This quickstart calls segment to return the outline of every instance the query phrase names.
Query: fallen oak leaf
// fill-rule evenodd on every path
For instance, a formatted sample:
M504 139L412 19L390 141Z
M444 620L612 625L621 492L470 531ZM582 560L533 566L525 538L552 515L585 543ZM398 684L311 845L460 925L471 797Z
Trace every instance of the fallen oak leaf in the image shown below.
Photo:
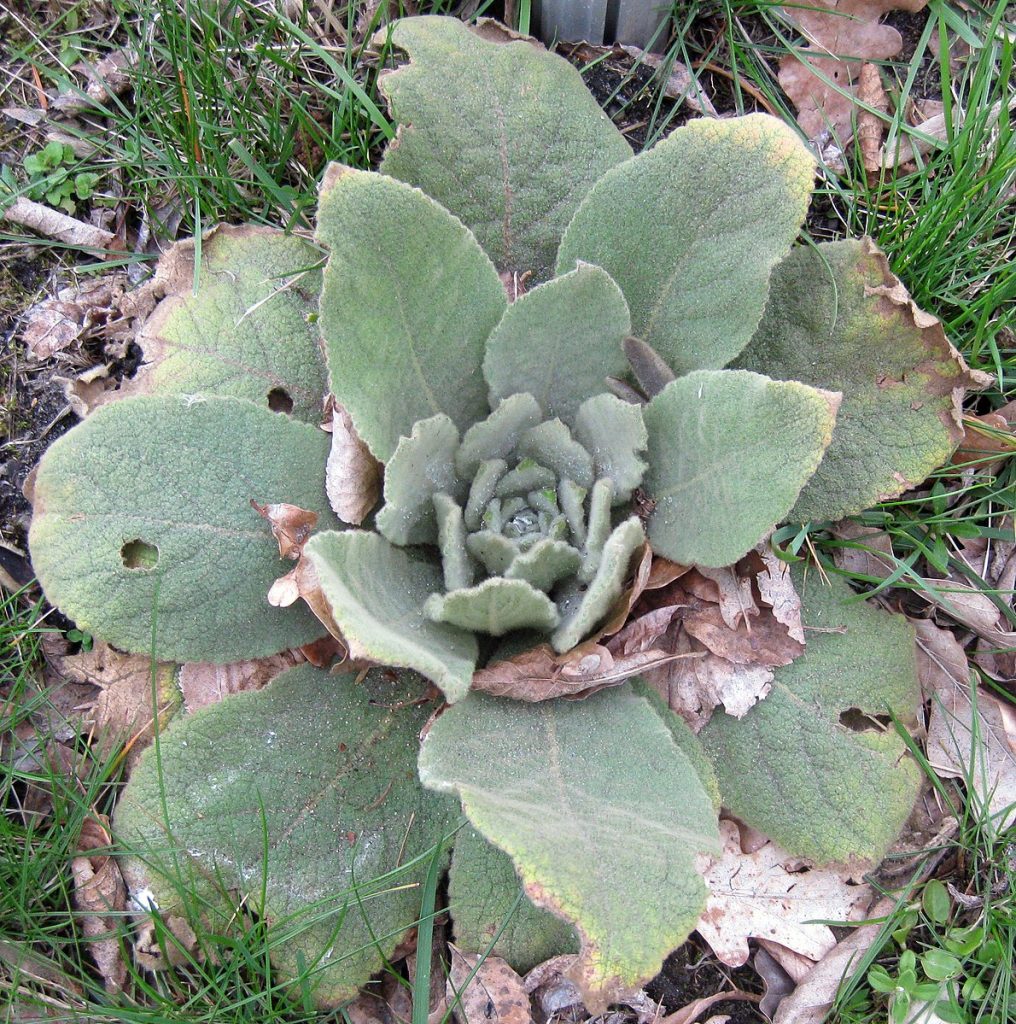
M932 768L941 777L968 780L971 798L986 806L990 814L999 817L997 825L1000 831L1016 822L1016 736L1011 709L992 695L977 688L964 651L952 634L924 619L914 622L918 632L918 671L925 694L932 704L927 737L927 757Z
M871 889L865 884L852 884L849 872L841 868L816 868L791 855L772 842L751 854L742 853L739 830L734 822L724 819L719 823L724 842L723 857L703 870L710 894L696 929L723 963L737 967L747 962L749 955L748 937L766 938L817 961L837 944L831 928L813 922L820 920L850 921L860 919L871 900Z
M490 956L485 958L477 954L463 952L449 942L451 957L447 983L446 998L459 1024L487 1024L494 1019L500 1024L531 1024L532 1018L528 995L521 979L502 958Z
M178 683L183 696L184 709L188 712L219 702L228 695L262 688L281 672L307 659L298 652L287 651L264 658L224 664L190 662L181 666Z
M665 1016L661 1020L660 1024L690 1024L701 1014L717 1003L725 1001L745 1001L759 1003L762 998L757 994L748 992L738 989L732 989L715 993L695 1000L676 1011ZM724 1016L723 1020L729 1019Z
M902 37L896 29L878 22L881 15L895 9L915 12L926 6L927 0L817 0L807 7L784 8L784 14L798 26L808 41L808 46L787 55L780 62L779 83L798 110L798 123L807 136L814 141L829 134L843 149L851 135L857 82L863 61L885 60L896 55L902 47Z
M879 901L868 913L868 919L874 922L857 928L852 934L835 945L800 983L794 991L781 1002L774 1018L774 1024L822 1024L843 981L859 963L884 926L883 921L895 910L896 900L889 896Z

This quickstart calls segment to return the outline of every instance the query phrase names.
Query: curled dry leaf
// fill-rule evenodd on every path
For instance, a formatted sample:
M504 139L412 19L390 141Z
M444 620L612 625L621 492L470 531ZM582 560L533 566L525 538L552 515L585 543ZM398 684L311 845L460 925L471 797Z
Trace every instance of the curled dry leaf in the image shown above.
M261 689L281 672L307 659L299 652L286 651L266 658L225 664L201 663L187 663L181 666L179 674L179 684L183 697L184 708L188 712L219 702L228 695L251 690Z
M843 979L850 976L881 930L881 922L858 927L846 938L832 947L821 960L798 985L794 992L782 1001L774 1018L774 1024L821 1024L825 1019ZM890 914L895 908L895 899L888 897L879 901L867 914L870 919L880 919Z
M885 132L886 116L889 109L889 101L882 84L880 72L875 64L865 62L861 67L857 89L858 102L856 139L865 171L870 179L877 179L882 167L882 144Z
M771 1021L781 1001L795 989L796 981L769 949L768 940L762 940L752 963L756 971L763 980L765 989L759 1008L766 1018ZM813 961L807 962L813 966Z
M808 922L819 920L860 920L871 899L871 889L865 884L852 884L848 871L832 867L810 868L772 842L751 854L742 853L736 823L724 819L719 823L724 840L723 857L704 871L710 896L696 928L722 962L735 967L747 962L749 955L748 938L766 938L817 961L836 945L835 935L827 926Z
M453 1007L456 1020L461 1024L490 1024L491 1020L503 1024L531 1024L532 1017L528 995L521 979L502 958L494 957L481 958L479 954L461 952L454 945L448 944L451 956L446 995L447 1003Z
M562 654L557 654L549 644L543 644L514 656L497 661L474 673L470 689L523 701L534 702L560 697L584 697L601 688L616 685L655 666L674 660L675 654L652 649L650 643L624 645L619 633L628 618L632 608L646 589L682 574L688 570L665 559L654 559L649 545L644 545L630 583L600 628L581 644Z
M928 727L927 756L932 767L940 776L970 780L971 797L987 806L992 815L999 815L997 826L1000 831L1016 823L1016 718L1011 709L994 696L976 687L963 649L952 634L925 620L915 622L918 633L918 669L926 697L932 701Z
M301 556L303 547L317 522L318 514L287 503L259 505L253 497L249 503L258 513L269 522L273 534L279 546L280 557L297 561Z
M754 993L750 993L737 989L716 992L709 996L697 999L674 1012L662 1018L661 1024L689 1024L714 1005L727 1000L759 1002L760 997ZM708 1018L713 1021L719 1019L726 1021L730 1017Z
M80 923L89 953L96 964L107 992L119 992L126 981L127 970L117 936L118 924L126 908L126 888L115 859L109 852L112 842L108 829L108 819L100 814L85 818L78 841L79 854L72 859L71 868L74 885L74 905L81 914Z
M695 731L705 725L717 705L722 704L728 713L740 718L770 692L775 667L788 664L805 651L799 601L786 567L762 547L746 556L736 567L719 570L688 569L667 586L645 594L629 623L610 643L629 655L648 647L672 655L673 661L645 670L645 677Z
M86 223L43 204L20 197L0 210L0 218L27 228L43 236L66 244L72 247L86 249L108 249L116 238L113 233Z
M63 288L56 295L32 306L26 313L22 337L29 354L35 359L44 360L68 348L86 336L95 328L119 317L118 303L127 287L126 274L115 273L89 280L81 285L74 285Z
M332 446L326 465L326 490L331 507L342 521L359 526L376 504L380 495L382 466L373 457L366 445L357 434L350 416L343 406L332 400L332 416L331 420Z
M830 137L836 139L841 151L851 136L857 86L862 61L884 60L896 55L902 47L902 38L895 28L879 23L879 17L891 10L919 11L928 0L818 0L806 7L784 8L785 15L795 21L810 45L781 59L779 75L780 84L798 110L798 123L811 140Z
M322 624L327 629L330 636L348 650L348 646L332 616L330 606L322 592L316 571L311 561L301 556L296 565L290 572L276 580L268 592L267 600L273 607L287 607L302 598ZM309 662L316 663L313 658L308 657Z

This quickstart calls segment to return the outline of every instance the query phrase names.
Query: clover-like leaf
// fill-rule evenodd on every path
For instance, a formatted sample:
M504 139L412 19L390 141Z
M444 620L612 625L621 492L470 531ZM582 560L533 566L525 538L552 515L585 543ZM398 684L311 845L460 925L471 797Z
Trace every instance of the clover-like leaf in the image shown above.
M575 67L528 39L490 41L454 18L420 17L400 20L391 32L392 43L408 52L412 62L381 79L381 88L401 126L396 142L389 147L381 166L383 172L420 187L467 223L502 272L531 273L539 281L550 277L558 241L580 200L607 169L631 156L631 149L589 93Z
M214 394L245 398L312 423L320 420L322 395L326 389L325 362L314 317L320 291L322 253L305 240L268 227L219 225L203 238L200 248L200 266L195 270L198 248L193 239L176 243L160 261L153 284L165 295L136 338L145 355L139 375L124 384L121 394Z
M693 927L706 895L693 861L698 853L720 850L714 807L693 766L674 743L667 726L645 700L625 689L605 690L581 702L557 701L528 705L474 693L437 720L423 743L419 764L421 781L430 788L457 793L471 822L482 835L511 856L530 899L575 924L583 946L576 974L591 1009L604 1005L619 987L637 985L656 973L667 953L681 943Z
M648 532L654 551L676 562L717 567L728 566L746 553L791 510L803 485L814 472L832 435L838 396L795 382L776 381L747 371L702 370L687 375L671 383L646 406L644 416L649 435L648 469L644 486L656 506L649 517Z
M361 531L318 533L309 540L303 552L313 566L334 619L354 654L387 665L416 669L439 685L450 702L460 699L467 692L477 658L477 641L470 633L427 617L422 609L431 594L442 589L441 570L420 553L395 547L379 535Z
M634 333L654 347L678 374L696 369L722 367L747 345L761 318L772 268L785 255L803 225L813 181L814 160L792 129L776 118L754 115L730 120L699 119L682 126L650 150L607 172L582 202L564 236L557 262L558 274L572 269L578 259L601 266L620 286L630 308Z
M416 421L444 412L463 430L488 412L486 388L481 371L484 343L506 309L507 298L493 265L463 224L421 191L383 175L331 165L322 184L316 236L330 248L321 301L320 326L325 342L332 393L351 415L357 432L378 459L387 461Z
M579 952L579 943L573 927L550 912L536 907L522 891L522 884L508 855L488 842L468 824L456 833L449 876L449 908L453 918L455 943L463 949L503 958L518 972L522 973L556 955Z
M900 832L916 797L921 775L887 716L912 721L920 697L916 671L914 631L905 619L859 601L844 582L825 583L814 570L803 581L797 572L795 581L802 598L807 651L788 666L776 668L772 692L740 719L717 713L698 735L717 773L724 806L795 854L820 862L878 862Z
M234 925L237 912L254 911L270 929L273 966L285 979L303 976L318 1005L329 1008L350 997L386 962L403 934L419 921L419 887L428 869L427 851L450 833L458 813L453 802L422 790L413 773L419 732L435 705L423 700L424 682L410 673L372 672L360 683L353 674L338 676L305 665L286 671L261 691L237 694L174 723L139 762L117 806L114 830L131 855L121 861L131 889L155 902L163 916L203 913L203 926L219 932Z
M545 415L571 423L582 401L605 392L607 376L622 376L627 367L621 344L631 328L629 312L620 290L605 271L591 265L580 265L577 269L525 293L508 307L502 320L488 340L484 360L484 374L490 386L490 406L518 392L527 392L537 400Z
M51 446L39 467L30 542L34 568L49 598L84 630L95 633L123 650L154 653L161 660L228 662L264 656L319 638L324 631L303 606L271 608L264 596L284 565L270 528L250 503L285 502L318 514L320 527L338 526L324 493L324 468L329 441L322 431L241 399L142 396L103 407Z
M876 246L869 239L843 241L796 249L774 270L766 313L753 340L738 360L739 365L780 378L790 378L843 392L843 399L831 445L814 477L805 487L792 513L796 520L838 519L897 495L922 480L949 457L963 437L961 402L966 388L982 388L991 381L986 374L970 371L935 317L918 310Z

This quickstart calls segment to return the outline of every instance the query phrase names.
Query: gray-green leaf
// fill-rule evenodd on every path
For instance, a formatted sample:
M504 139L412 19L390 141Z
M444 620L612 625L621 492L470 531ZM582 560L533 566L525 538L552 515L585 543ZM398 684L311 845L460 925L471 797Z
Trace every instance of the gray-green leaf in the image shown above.
M716 713L698 736L717 773L724 805L793 853L820 862L878 862L901 830L917 795L921 775L892 725L875 717L892 715L911 722L920 697L916 671L914 632L906 620L860 601L843 581L824 582L813 568L805 579L796 571L795 584L802 598L807 644L805 653L788 666L777 668L771 693L740 719Z
M352 996L391 956L402 935L418 922L421 885L428 869L427 851L450 832L459 813L452 802L422 790L414 777L419 731L434 709L433 702L420 702L424 681L408 672L393 682L390 674L374 670L361 682L352 674L337 676L303 665L282 674L265 690L238 694L176 722L139 761L117 806L114 822L118 840L131 854L120 862L133 892L147 889L163 915L202 913L204 926L218 932L236 926L237 905L269 926L273 965L284 979L304 978L318 1005L329 1008Z
M585 399L605 392L607 376L621 376L627 368L621 345L631 328L629 312L620 290L605 271L585 263L573 271L525 293L508 307L501 322L488 340L483 372L490 386L490 405L519 391L534 395L547 417L558 417L570 425L579 406Z
M136 338L146 357L138 375L123 385L121 394L214 394L243 398L316 424L321 420L321 399L327 388L324 358L315 319L321 284L321 252L304 240L267 227L218 225L202 239L197 293L193 293L195 252L194 240L177 243L160 261L154 281L167 293Z
M417 421L444 411L462 430L488 413L486 386L481 373L484 343L504 312L508 300L493 265L463 224L423 193L387 176L331 165L322 186L316 236L330 248L321 301L320 327L325 341L332 392L350 413L358 433L378 460L388 461L399 441Z
M309 540L303 552L313 565L332 614L354 654L383 664L415 669L435 682L450 702L462 698L468 690L477 657L476 638L456 627L430 620L422 611L428 596L443 589L442 571L422 554L395 547L379 535L361 531L319 533Z
M791 510L802 487L815 470L831 439L838 396L795 382L776 381L744 371L697 371L670 383L642 412L649 432L649 468L643 485L655 505L647 526L653 550L676 562L717 567L730 565L748 551Z
M749 341L762 316L771 268L785 255L804 222L813 181L814 160L793 130L779 120L762 114L727 120L699 119L679 128L652 149L607 172L582 202L563 238L557 262L558 274L572 269L578 259L602 266L620 286L630 308L634 333L654 347L678 374L701 368L719 368L737 355Z
M420 755L420 778L427 787L459 794L468 817L480 833L511 856L531 899L575 924L583 944L577 972L590 1008L603 1004L619 986L637 986L658 971L665 955L682 942L694 926L707 894L694 864L696 854L720 850L715 812L694 768L674 743L666 726L648 704L627 689L610 689L579 702L561 701L527 704L474 694L438 719L425 740Z
M501 272L532 272L537 281L549 278L559 240L579 201L606 170L631 156L631 148L592 98L575 67L530 40L491 42L452 18L423 17L400 20L392 32L392 42L409 53L413 62L382 78L381 85L401 126L397 141L388 148L381 171L420 187L462 219L472 229Z
M50 447L39 468L30 541L33 565L49 599L84 630L95 633L123 650L154 653L161 660L229 662L265 656L321 637L323 630L303 604L281 609L269 606L266 595L274 580L288 570L268 525L251 506L252 498L260 504L286 502L317 513L323 529L339 525L327 502L323 481L329 438L320 430L240 399L219 397L141 396L103 407Z
M961 405L966 388L983 388L992 378L969 370L937 319L917 309L875 245L868 239L843 241L796 249L774 270L766 313L753 340L738 360L742 366L780 378L788 378L843 392L843 398L831 445L814 477L805 487L792 513L794 520L838 519L904 492L948 459L963 436Z

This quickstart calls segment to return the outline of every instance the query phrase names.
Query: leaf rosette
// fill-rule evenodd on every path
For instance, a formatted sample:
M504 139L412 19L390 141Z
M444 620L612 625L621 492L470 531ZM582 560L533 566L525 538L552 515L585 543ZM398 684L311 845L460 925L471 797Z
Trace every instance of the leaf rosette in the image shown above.
M84 630L163 661L231 663L313 646L328 628L367 661L420 672L454 704L429 731L418 767L424 787L457 796L491 856L508 857L530 900L573 925L581 950L576 975L592 1006L650 977L694 925L706 897L694 860L719 848L713 774L698 738L652 691L623 686L574 702L511 703L469 691L476 671L514 655L565 656L615 617L636 552L699 568L699 587L754 549L780 521L846 516L917 483L958 445L964 389L986 383L953 349L936 319L917 309L870 241L797 247L813 183L814 160L791 128L767 116L692 121L636 156L565 61L523 39L430 16L399 21L390 40L410 61L380 80L401 129L376 173L332 165L323 177L314 244L267 229L220 229L166 263L160 306L140 336L147 365L125 401L109 403L53 445L39 467L30 540L34 567L48 597ZM706 734L726 802L752 824L753 796L735 804L739 774L773 790L764 827L811 856L877 859L913 796L913 779L897 767L904 753L886 741L830 796L816 779L829 747L847 764L867 742L792 746L769 720L810 694L815 730L837 730L843 697L829 664L843 652L811 638L798 670L774 669L773 697ZM398 807L427 803L404 769L421 722L399 723L399 755L371 700L331 698L334 681L300 671L275 692L312 686L316 703L334 709L334 747L360 749L397 774ZM838 596L825 612L864 675L881 681L863 704L868 715L915 700L909 636L866 624ZM858 828L833 849L808 848L809 808L827 800L830 816L876 805L894 775L895 818L875 837ZM286 808L306 803L298 770L280 773L272 731L252 759L243 805ZM196 820L216 824L223 793L209 793L206 814L193 814L194 759L181 752L162 783L181 799L138 808L139 821L173 811L167 835ZM394 808L342 779L319 781L351 841L364 832L364 807ZM267 692L238 705L288 723L285 758L304 756L308 713ZM506 893L467 893L468 858L457 850L452 885L482 930ZM369 522L374 493L334 474L336 437L372 481L384 465L384 503ZM276 547L261 509L294 509L315 535ZM306 902L319 898L316 878L334 878L329 832L311 868L294 851L293 871L314 874ZM238 733L228 700L192 726ZM721 763L756 762L759 745L796 752L724 775ZM668 629L656 607L635 623L647 643ZM332 457L316 411L326 394L334 400ZM385 712L416 705L422 682L405 672L408 689ZM280 556L301 558L277 603ZM393 937L416 920L400 909L383 927ZM794 774L796 800L783 807L784 775ZM271 864L286 823L272 820ZM648 925L643 910L656 902L661 916Z

